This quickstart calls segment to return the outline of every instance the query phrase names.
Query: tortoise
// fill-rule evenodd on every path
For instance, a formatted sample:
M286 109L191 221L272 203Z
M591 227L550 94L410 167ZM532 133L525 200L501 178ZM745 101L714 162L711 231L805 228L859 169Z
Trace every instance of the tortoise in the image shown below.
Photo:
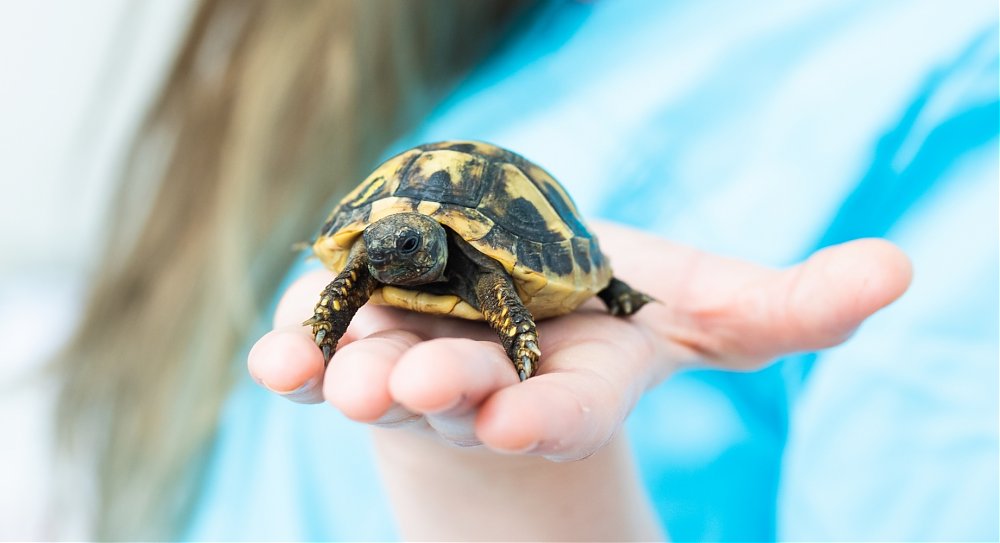
M612 315L629 316L653 299L614 277L608 262L565 189L546 171L514 152L480 141L447 141L417 146L385 161L333 209L314 242L312 249L325 266L338 275L322 292L313 317L307 320L327 365L356 311L369 300L420 312L486 321L497 333L522 382L537 371L540 354L535 320L569 313L596 293Z

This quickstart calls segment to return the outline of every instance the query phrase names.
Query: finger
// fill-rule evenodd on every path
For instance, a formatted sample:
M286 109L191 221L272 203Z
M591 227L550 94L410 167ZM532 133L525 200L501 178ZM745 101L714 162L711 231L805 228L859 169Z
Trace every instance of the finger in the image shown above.
M318 403L323 401L322 384L324 365L321 354L310 337L294 327L290 329L286 327L268 333L255 343L248 356L248 370L252 377L264 387L293 401L301 403Z
M573 460L588 457L610 440L642 393L670 371L669 357L663 350L664 344L646 328L634 325L627 320L594 315L588 312L578 312L547 322L540 336L544 355L539 374L516 386L501 389L487 399L482 406L476 421L476 433L485 445L500 451L541 455L553 460Z
M864 239L830 247L816 253L803 263L787 270L771 272L754 281L748 283L721 304L704 307L691 314L702 332L713 336L706 353L718 361L737 361L751 367L785 353L816 350L833 346L845 341L861 324L864 320L902 295L910 284L912 273L910 262L903 252L884 240Z
M516 384L518 380L512 364L500 345L495 342L483 342L466 339L449 339L430 341L414 346L401 357L390 379L389 388L393 398L412 412L423 414L426 420L444 439L462 447L480 444L474 430L475 410L487 397L498 389Z
M395 330L380 332L354 342L337 351L331 361L324 380L323 393L329 403L355 421L383 425L397 425L418 420L419 416L398 405L389 392L389 378L400 357L409 349L421 341L420 337L408 332Z
M325 366L321 353L315 344L310 327L302 326L302 321L310 315L318 294L333 277L327 270L318 270L306 274L292 284L282 297L276 309L274 321L275 329L266 334L255 343L248 356L248 369L252 377L264 387L290 400L300 403L319 403L324 401L322 389Z
M909 260L899 248L884 240L862 239L821 250L800 265L784 270L777 270L735 259L714 255L668 241L653 235L618 225L599 223L596 227L616 267L616 274L663 302L644 307L631 320L647 325L677 346L687 350L678 354L688 363L705 362L723 365L732 369L752 369L769 360L786 353L826 348L844 341L865 319L903 294L910 283L912 272Z
M912 266L907 256L895 245L880 239L861 239L827 248L816 253L800 266L784 274L775 289L789 293L788 302L784 304L784 310L775 312L775 322L769 323L773 328L790 330L787 350L825 348L841 342L854 332L862 321L899 298L908 288L912 279Z
M610 440L652 378L650 370L655 351L648 346L633 347L644 342L640 338L623 335L616 339L605 338L574 341L555 350L551 349L540 374L516 386L501 389L485 401L476 420L476 433L485 445L500 451L541 455L559 461L582 459L594 453Z

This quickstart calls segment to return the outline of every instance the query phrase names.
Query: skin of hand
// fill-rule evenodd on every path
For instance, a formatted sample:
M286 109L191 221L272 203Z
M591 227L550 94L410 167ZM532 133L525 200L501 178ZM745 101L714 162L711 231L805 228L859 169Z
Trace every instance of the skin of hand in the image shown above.
M367 305L357 313L327 369L307 327L299 324L311 315L319 293L333 276L324 270L303 276L287 290L275 314L275 328L256 343L249 356L249 371L259 383L291 400L310 404L326 401L352 419L380 427L375 436L388 489L405 537L484 534L484 518L470 519L466 529L442 533L433 511L492 501L523 519L519 533L506 524L497 527L502 536L538 537L548 529L565 539L573 534L547 525L552 518L530 518L539 505L530 500L512 506L537 480L576 482L562 497L589 496L567 519L605 512L641 529L626 533L611 525L603 536L620 539L657 537L647 506L628 501L644 502L619 430L640 396L680 368L699 366L741 371L755 370L783 354L829 348L845 341L868 316L897 299L909 286L912 271L907 256L884 240L862 239L823 249L795 267L779 270L706 253L622 226L598 223L594 229L619 278L658 299L627 319L609 316L599 301L590 301L573 313L538 323L539 343L543 354L538 374L521 384L493 332L484 324ZM519 498L498 490L511 481L517 481ZM452 493L443 481L456 476L464 490ZM592 481L574 472L573 464L588 464ZM583 488L590 484L607 497L597 500ZM469 490L469 480L481 482L482 491ZM549 484L535 493L558 492ZM590 540L603 532L578 533Z

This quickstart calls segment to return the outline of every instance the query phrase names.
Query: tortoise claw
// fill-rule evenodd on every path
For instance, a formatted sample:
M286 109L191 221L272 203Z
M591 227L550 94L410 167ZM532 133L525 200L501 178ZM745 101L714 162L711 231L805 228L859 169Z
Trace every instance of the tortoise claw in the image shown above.
M518 372L519 380L522 382L535 373L537 366L533 359L532 354L523 354L518 360L515 365Z
M315 344L321 349L323 356L325 366L329 364L330 359L335 351L335 335L331 333L330 327L332 323L318 315L316 315L302 324L312 326L314 339Z

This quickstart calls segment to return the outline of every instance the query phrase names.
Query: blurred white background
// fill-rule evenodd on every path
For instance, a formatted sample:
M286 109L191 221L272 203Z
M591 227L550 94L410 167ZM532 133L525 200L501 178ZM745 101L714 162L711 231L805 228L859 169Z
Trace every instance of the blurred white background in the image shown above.
M193 8L191 0L140 2L129 0L54 0L30 1L0 0L0 307L0 419L5 437L0 453L0 540L35 538L46 532L44 512L52 445L50 416L55 389L38 371L57 350L74 324L84 293L84 283L98 255L108 202L129 141L166 72Z

